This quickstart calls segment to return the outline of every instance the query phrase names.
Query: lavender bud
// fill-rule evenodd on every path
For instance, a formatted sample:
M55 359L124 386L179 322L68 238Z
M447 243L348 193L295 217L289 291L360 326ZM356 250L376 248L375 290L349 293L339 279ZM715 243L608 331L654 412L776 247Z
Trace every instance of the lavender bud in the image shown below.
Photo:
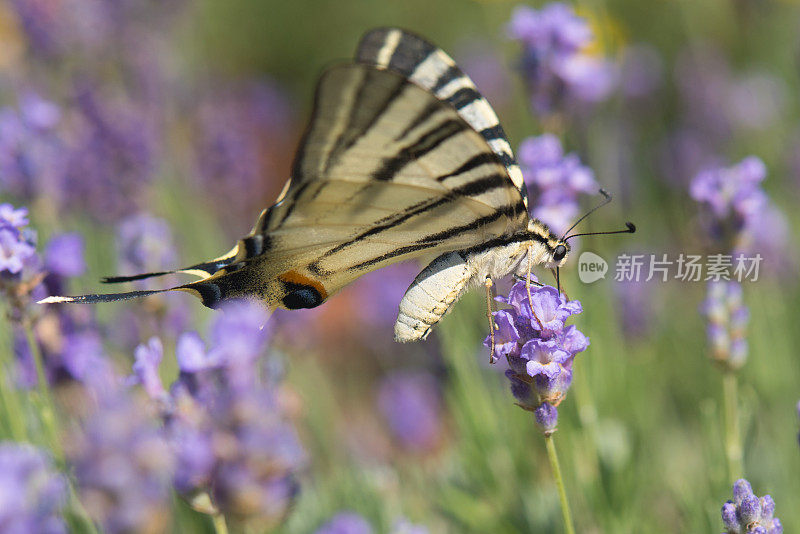
M543 403L534 410L534 415L537 426L546 434L552 433L556 429L558 418L558 413L556 408L548 403Z

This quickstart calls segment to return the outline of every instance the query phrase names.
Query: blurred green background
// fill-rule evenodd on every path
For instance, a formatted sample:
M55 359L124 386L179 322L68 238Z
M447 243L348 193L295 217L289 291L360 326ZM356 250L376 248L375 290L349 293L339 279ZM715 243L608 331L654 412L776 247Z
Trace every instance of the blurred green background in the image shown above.
M705 296L705 284L673 281L647 284L637 309L622 298L613 279L613 259L620 253L660 254L701 253L707 249L686 184L665 174L662 160L682 156L663 151L664 143L681 125L684 110L677 84L704 82L679 79L675 64L686 47L712 46L722 53L732 72L764 71L781 81L784 97L779 116L764 128L733 130L720 152L729 165L753 153L766 161L769 172L764 188L788 219L787 268L763 273L757 283L744 284L745 302L750 310L748 362L739 373L745 474L758 495L772 494L786 533L800 524L800 452L796 406L800 393L800 297L794 252L797 240L800 169L792 164L799 150L800 4L788 1L677 1L593 0L573 4L593 24L599 53L619 62L629 44L651 44L662 58L662 80L652 99L639 108L623 98L611 98L587 116L558 132L567 150L577 152L602 186L617 193L617 200L588 221L586 231L616 228L623 220L635 221L639 231L634 236L585 238L579 247L607 258L612 268L605 280L589 285L579 282L574 261L560 276L571 298L581 300L585 311L574 322L591 339L591 347L576 358L574 386L561 406L557 442L578 532L721 532L719 509L732 493L724 456L722 420L722 375L708 358L705 320L698 310ZM393 345L390 329L358 322L359 286L345 290L316 313L282 314L277 327L287 373L287 397L312 462L303 476L300 496L280 533L308 533L341 509L360 512L382 533L400 516L437 532L561 532L558 498L541 436L528 413L515 407L500 365L490 369L482 342L487 330L482 292L467 295L422 346ZM269 132L264 141L278 151L260 205L268 205L288 175L295 145L309 112L315 80L325 66L351 57L360 36L373 26L392 25L414 30L466 63L478 50L503 67L506 94L487 92L515 149L525 137L542 134L544 126L529 108L524 83L516 72L520 47L506 37L505 28L517 3L504 1L408 0L403 2L198 0L166 38L179 53L171 75L210 85L267 78L283 88L291 103L291 116L284 129ZM250 228L219 209L231 198L250 195L248 191L227 189L224 197L186 186L183 167L162 167L148 208L171 223L182 264L216 256ZM442 426L435 448L408 452L397 445L377 414L376 387L382 376L397 369L427 369L440 380L443 403ZM94 291L97 279L114 271L113 233L72 212L57 224L86 235L89 272L72 284L75 291ZM212 531L207 520L176 501L176 532ZM637 312L645 325L633 331L626 327L625 311ZM212 312L195 305L192 312L198 322L207 321ZM174 131L168 149L189 135L187 127ZM280 334L281 329L309 329L306 338ZM43 237L55 230L56 220L37 226ZM378 291L371 298L389 299ZM192 115L191 105L179 112Z

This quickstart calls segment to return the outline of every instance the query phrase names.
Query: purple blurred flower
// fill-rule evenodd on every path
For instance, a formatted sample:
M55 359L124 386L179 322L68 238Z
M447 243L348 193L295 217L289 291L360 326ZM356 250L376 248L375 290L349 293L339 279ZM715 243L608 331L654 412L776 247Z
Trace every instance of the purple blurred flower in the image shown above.
M733 490L734 499L726 502L723 506L721 512L722 520L728 534L762 533L767 534L782 534L783 530L780 520L774 517L775 503L769 495L759 498L753 493L751 486L747 480L739 479L734 483Z
M43 357L44 369L49 384L56 387L70 384L76 381L94 387L106 382L106 386L113 386L113 367L105 352L100 334L98 333L90 309L85 312L65 310L50 305L43 314L37 318L34 328L35 338ZM14 349L17 360L20 384L25 387L34 387L38 381L30 347L24 335L19 331L16 332Z
M223 222L238 234L251 224L251 214L260 210L283 180L285 155L289 150L285 140L291 128L291 108L287 96L277 84L270 80L262 83L220 90L204 98L199 105L199 121L196 139L197 174L202 181L201 186L208 195L221 201L213 204L225 207Z
M577 155L571 153L565 155L561 143L558 138L550 134L545 134L540 136L524 139L519 148L518 156L525 180L535 200L533 215L548 225L557 233L562 233L570 226L576 217L579 208L577 198L580 193L594 194L599 189L592 170L581 163Z
M725 219L733 213L736 218L743 221L742 226L747 217L752 215L758 210L763 208L766 198L759 185L766 178L766 168L763 161L752 155L733 167L713 169L699 173L692 182L690 192L693 199L708 206L715 217L719 219Z
M430 451L436 446L441 434L441 403L438 385L433 375L422 372L395 372L381 382L378 394L378 406L393 436L403 448L416 452Z
M676 78L684 103L686 120L694 128L718 141L726 141L739 130L762 131L772 126L781 116L786 106L787 90L784 81L769 73L755 70L741 74L732 72L730 66L722 53L711 46L703 45L683 50L676 62Z
M713 360L730 369L739 369L744 365L747 355L746 327L749 320L749 313L742 300L742 289L740 284L734 281L709 282L707 297L701 307L701 311L706 317L708 321L707 333L711 348L711 356Z
M53 467L51 459L43 452L29 445L9 442L0 442L0 520L0 531L11 533L24 533L59 534L68 532L61 513L67 502L67 481Z
M173 480L176 490L191 500L205 492L209 493L214 507L233 520L256 521L262 526L276 524L287 514L299 490L297 474L305 462L305 454L291 425L286 421L278 402L275 379L262 371L258 360L264 356L268 337L263 326L267 314L259 304L247 301L228 303L212 325L212 344L209 350L195 333L184 334L178 341L176 355L180 370L179 378L171 387L168 395L164 395L158 373L161 351L159 343L152 341L137 351L136 375L147 391L161 406L168 436L176 457L176 468Z
M163 357L163 347L159 338L153 337L148 342L137 347L134 354L135 360L133 366L136 382L140 383L147 394L150 398L160 400L166 398L167 393L162 384L158 371L158 367Z
M542 402L534 411L534 417L537 425L544 433L552 432L556 429L558 418L558 413L556 408L547 402Z
M639 281L621 281L614 284L614 289L617 300L617 306L618 314L621 320L621 327L626 336L635 338L645 335L650 329L653 319L657 314L659 300L654 298L654 285Z
M372 534L373 530L368 522L363 517L358 514L353 512L346 511L338 513L326 523L318 528L314 534Z
M19 275L22 270L36 255L35 242L35 235L27 231L25 227L28 223L26 207L17 209L9 204L1 204L0 209L0 276Z
M61 118L61 110L54 104L41 98L34 93L28 92L19 97L17 109L7 107L0 110L0 189L19 198L30 199L45 192L56 205L60 204L64 185L64 155L67 151L60 133L55 129Z
M529 300L525 283L521 281L514 284L507 297L499 296L495 299L511 306L511 310L501 310L493 313L495 323L499 329L495 332L496 355L506 357L509 367L505 374L510 379L512 392L519 406L530 411L540 409L543 423L555 422L557 415L540 406L544 403L549 403L555 408L563 399L571 383L573 358L589 346L589 340L574 325L566 326L567 318L582 312L580 301L569 301L554 288L549 286L531 286L531 300ZM483 343L487 346L491 346L491 338L487 337Z
M570 6L557 2L545 5L540 11L526 6L517 7L507 28L511 38L521 41L523 48L523 73L529 84L532 105L537 113L546 114L567 110L575 103L597 103L608 97L616 82L616 74L611 63L605 59L586 52L587 47L594 39L590 26L584 18L577 16Z
M146 213L142 213L125 218L118 227L117 236L118 269L121 274L134 274L155 271L160 271L173 268L177 259L171 230L169 224L164 219L158 218Z
M779 253L785 243L775 242L787 234L782 229L782 216L772 204L760 185L766 176L766 167L760 159L752 155L732 167L713 168L699 173L691 183L690 192L692 198L701 203L704 208L701 214L709 236L725 245L725 249L732 250L734 254L744 254L754 252L773 252L772 260L778 260L788 255ZM771 239L767 247L754 237L766 233L763 225L770 222Z
M44 266L47 271L60 277L74 277L82 275L86 270L86 266L84 258L84 249L85 247L83 238L80 234L72 233L63 233L52 238L45 249L44 260Z
M0 229L0 274L5 274L16 275L21 272L27 260L36 254L35 246L26 239L19 230L13 227L7 226Z
M42 277L41 272L41 261L36 252L37 236L35 231L27 226L27 210L23 208L16 209L9 204L2 204L0 208L0 294L10 303L12 318L16 322L22 319L22 315L29 303L31 294L39 284Z
M68 444L68 460L72 466L80 498L90 517L100 524L103 531L111 533L154 532L165 530L169 524L170 504L169 482L174 462L169 445L142 400L123 387L99 393L95 409L87 418L81 431L75 432Z
M67 164L65 191L69 194L68 200L73 207L83 209L100 221L109 222L134 212L153 175L156 165L156 150L159 145L158 130L142 105L129 98L115 100L100 98L99 90L86 84L79 89L75 101L78 123L71 135L73 141Z
M712 139L695 129L686 127L682 127L669 135L661 144L658 157L658 161L662 176L667 184L683 189L687 188L693 178L699 173L711 168L721 166L723 161L717 154L717 150Z

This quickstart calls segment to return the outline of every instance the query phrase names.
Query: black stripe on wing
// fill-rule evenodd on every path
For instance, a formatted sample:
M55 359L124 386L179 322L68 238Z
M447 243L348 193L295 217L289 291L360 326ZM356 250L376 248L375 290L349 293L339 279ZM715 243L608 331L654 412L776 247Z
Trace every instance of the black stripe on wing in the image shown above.
M455 107L464 120L484 138L492 151L507 168L511 180L523 196L523 201L527 207L527 189L505 133L495 113L470 79L445 52L415 34L395 28L379 28L369 32L363 36L356 53L356 60L361 63L370 64L397 72Z

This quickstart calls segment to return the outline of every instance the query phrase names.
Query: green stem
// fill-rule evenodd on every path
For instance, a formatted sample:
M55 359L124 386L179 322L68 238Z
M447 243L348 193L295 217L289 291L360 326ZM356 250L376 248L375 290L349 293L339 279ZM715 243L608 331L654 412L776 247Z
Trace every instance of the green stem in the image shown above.
M5 373L0 379L0 391L5 409L11 436L14 441L21 442L27 441L27 434L25 424L22 416L23 414L16 389L13 383L13 377L11 371L13 368L13 361L9 365L5 366Z
M41 415L44 428L54 456L59 463L63 464L64 456L62 447L58 437L58 430L55 415L54 405L48 384L44 369L43 357L38 344L30 321L24 319L23 326L35 367L37 376L37 383L38 391L41 403Z
M225 518L223 514L219 513L211 515L216 534L228 534L228 530Z
M738 387L737 376L735 372L731 370L725 370L723 376L723 392L725 436L725 448L729 480L733 481L743 477L743 452L741 439L740 420L738 410L738 395L737 391Z
M573 525L569 505L561 472L558 458L552 434L545 434L545 442L549 460L558 491L563 519L564 525L565 534L576 534Z

